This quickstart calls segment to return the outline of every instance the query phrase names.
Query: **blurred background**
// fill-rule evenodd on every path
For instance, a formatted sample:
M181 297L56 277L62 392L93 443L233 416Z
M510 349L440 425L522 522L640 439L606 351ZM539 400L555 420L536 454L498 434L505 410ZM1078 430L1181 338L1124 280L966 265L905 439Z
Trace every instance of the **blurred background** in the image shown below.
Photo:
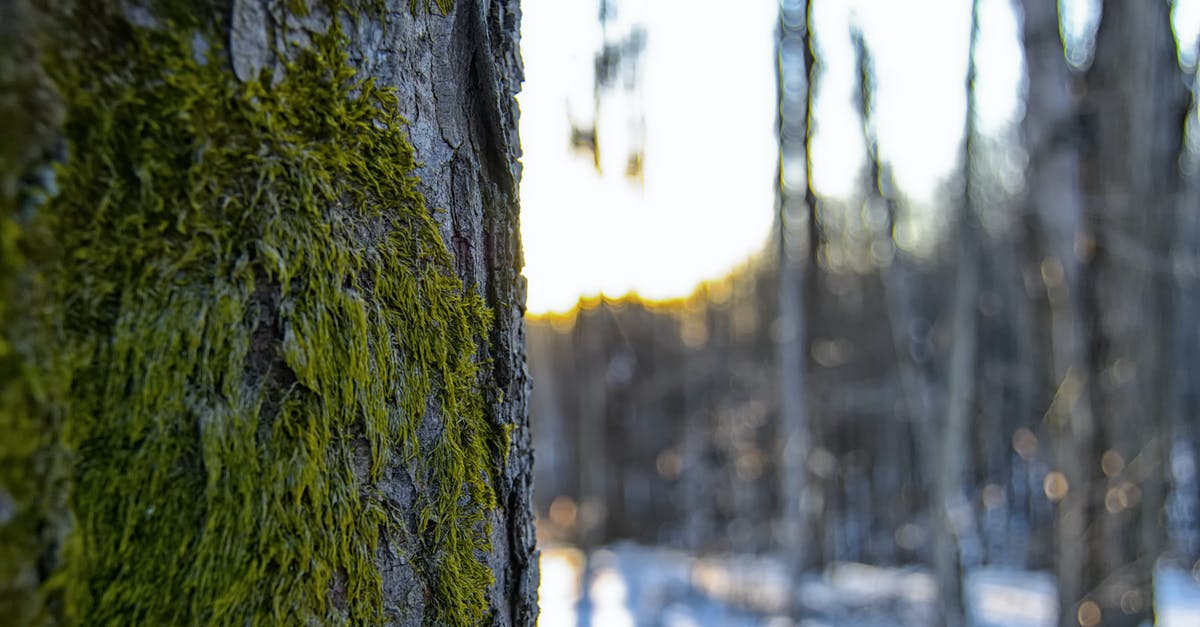
M892 625L1071 626L1200 625L1200 121L1196 109L1200 0L745 0L523 0L522 191L538 525L542 551L542 625Z

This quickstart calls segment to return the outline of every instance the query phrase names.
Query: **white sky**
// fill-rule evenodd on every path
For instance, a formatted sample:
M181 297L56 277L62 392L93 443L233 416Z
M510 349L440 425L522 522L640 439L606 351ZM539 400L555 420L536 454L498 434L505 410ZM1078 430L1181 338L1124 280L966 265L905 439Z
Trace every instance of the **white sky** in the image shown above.
M699 281L722 275L763 247L773 219L776 158L773 42L778 4L771 0L743 0L734 6L725 0L627 0L622 9L637 5L650 31L644 59L646 134L645 187L632 186L618 173L599 177L588 158L569 153L567 103L590 105L592 56L601 38L594 0L523 0L522 42L526 79L520 99L523 150L522 225L531 312L566 311L583 295L637 293L655 299L686 296ZM882 157L892 162L896 182L918 202L932 199L938 181L955 169L962 127L970 3L965 0L817 0L815 24L824 71L818 82L815 183L821 195L850 195L860 170L863 150L854 99L854 59L848 36L850 16L857 15L876 63L878 120ZM978 90L980 128L984 133L1001 130L1020 111L1021 65L1019 41L1010 0L982 0ZM1176 12L1177 31L1183 41L1194 41L1200 28L1200 0L1179 0ZM1093 21L1090 0L1064 0L1068 23L1084 29ZM601 150L606 157L623 151Z
M646 153L644 189L628 184L619 172L600 179L587 158L569 154L565 101L573 93L590 99L592 54L600 37L592 1L524 0L522 33L526 80L521 96L523 149L522 222L531 312L572 308L581 294L638 292L650 299L687 294L700 279L720 275L762 247L772 216L775 157L774 123L773 30L777 7L768 1L746 2L732 12L728 0L658 0L648 3L647 21L652 27L645 56Z

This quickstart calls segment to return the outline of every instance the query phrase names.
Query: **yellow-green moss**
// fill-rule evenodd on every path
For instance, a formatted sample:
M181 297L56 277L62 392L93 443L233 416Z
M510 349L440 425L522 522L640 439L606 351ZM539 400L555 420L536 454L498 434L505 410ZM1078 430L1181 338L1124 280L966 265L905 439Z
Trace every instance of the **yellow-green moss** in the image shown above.
M46 322L44 299L38 297L40 277L35 265L30 263L28 245L46 242L19 214L19 204L0 203L0 307L0 625L36 625L45 623L47 603L41 591L41 583L69 524L65 504L66 467L60 433L66 373L55 353L58 349Z
M0 268L0 624L33 625L44 622L38 618L46 604L39 589L55 546L66 529L63 451L57 440L59 415L54 400L63 396L53 359L56 349L44 323L44 302L38 297L40 281L37 266L46 235L36 224L36 214L55 184L46 163L62 113L51 83L40 66L37 43L27 35L36 28L35 11L26 0L11 0L0 6Z
M49 67L66 104L67 161L56 172L60 193L39 210L38 223L53 236L53 252L34 269L0 268L0 276L37 282L27 317L37 343L54 347L20 363L27 372L18 391L0 396L0 425L37 413L51 415L54 428L31 422L30 435L54 441L2 442L0 459L13 458L17 447L70 451L70 506L75 524L47 589L68 624L373 624L383 620L381 579L374 562L382 533L419 543L411 558L423 580L430 624L475 624L484 619L491 572L480 559L489 546L485 512L496 506L493 486L507 434L487 420L476 348L485 339L491 316L479 294L464 288L415 183L413 153L393 93L352 75L338 23L306 51L288 51L283 81L237 82L227 68L216 27L194 14L171 15L161 28L136 28L101 0L62 17L63 43ZM391 463L407 465L417 485L420 529L408 529L375 485ZM429 410L441 417L433 448L419 451L417 428ZM195 32L213 46L204 56L191 49ZM333 587L345 591L346 606L333 603Z
M432 6L437 6L442 15L447 15L453 6L453 0L422 0L423 3L426 10L432 10ZM415 11L418 5L418 0L410 0L410 10Z

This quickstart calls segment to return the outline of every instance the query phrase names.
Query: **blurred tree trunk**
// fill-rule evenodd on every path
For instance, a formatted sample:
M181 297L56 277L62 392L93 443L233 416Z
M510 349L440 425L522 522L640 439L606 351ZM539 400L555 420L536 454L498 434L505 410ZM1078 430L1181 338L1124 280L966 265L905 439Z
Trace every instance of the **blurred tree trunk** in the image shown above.
M1087 489L1099 460L1092 457L1093 421L1087 371L1086 334L1089 330L1084 310L1084 285L1078 246L1090 239L1085 230L1082 194L1079 185L1079 142L1076 104L1071 92L1072 74L1067 65L1060 36L1057 0L1023 0L1024 44L1029 85L1023 131L1029 158L1027 170L1027 223L1033 236L1028 271L1043 288L1037 292L1035 331L1041 351L1036 371L1043 376L1037 397L1046 414L1046 429L1052 439L1054 467L1066 479L1066 494L1059 493L1061 486L1050 486L1056 490L1055 564L1059 593L1059 625L1077 626L1077 607L1097 583L1093 571L1085 570L1090 548L1087 538L1088 504Z
M608 362L605 346L607 339L600 330L596 319L604 313L599 307L586 313L591 324L583 324L583 311L577 318L577 323L572 331L575 337L572 343L578 348L573 354L579 392L576 419L578 423L578 465L580 476L580 541L585 551L600 546L606 539L609 515L608 506L610 495L608 472L610 467L608 433L608 389L605 371Z
M717 535L717 528L714 498L716 491L715 475L719 469L714 467L711 452L715 439L713 419L714 386L717 382L713 372L717 359L710 347L710 323L708 311L712 306L707 297L707 290L702 289L684 313L684 345L688 348L681 367L683 383L682 398L683 429L682 456L683 471L681 478L684 520L681 524L684 546L694 550L700 549L713 541Z
M517 194L518 2L442 2L359 2L271 3L249 0L199 2L0 1L0 193L0 624L534 624L536 617L537 560L530 506L531 475Z
M805 326L805 271L800 266L793 245L791 218L799 203L785 182L785 166L794 139L802 139L806 179L804 205L809 222L810 249L814 247L816 228L811 176L812 57L811 42L811 0L800 2L784 2L781 7L777 62L778 114L777 125L780 144L780 155L777 182L778 222L778 309L776 346L780 416L783 437L780 492L782 544L790 562L793 576L798 577L811 563L813 551L810 545L815 536L810 517L807 460L810 448L805 388L806 377ZM787 86L802 82L788 79L798 55L803 59L803 110L799 110Z
M882 203L886 217L882 230L872 234L872 248L889 252L882 257L889 258L879 270L884 306L884 316L887 320L894 353L900 399L884 424L885 459L878 461L883 467L876 489L883 500L880 505L888 514L884 522L893 532L893 547L895 531L909 521L913 508L905 495L923 475L932 475L929 468L915 469L917 461L910 456L912 441L920 442L930 432L925 426L931 416L929 382L913 359L913 353L910 349L909 332L915 321L909 288L908 263L904 253L896 246L894 235L898 217L898 206L892 195L893 183L880 158L875 118L875 84L874 63L861 31L854 27L851 34L858 69L857 105L862 121L863 142L866 148L868 181L866 204Z
M960 627L966 623L960 541L969 524L971 509L965 494L968 443L967 433L974 400L978 343L977 335L981 238L972 196L975 192L972 173L976 107L974 85L976 72L975 49L978 36L978 0L972 3L966 86L966 105L962 159L963 182L956 220L956 273L951 305L951 348L947 366L946 400L937 454L939 468L936 476L934 558L940 593L942 623L948 627Z
M1166 2L1113 2L1104 2L1093 63L1086 76L1085 119L1089 143L1081 165L1092 243L1084 242L1087 278L1093 291L1089 305L1094 327L1089 378L1097 429L1092 451L1104 475L1095 484L1078 486L1094 496L1098 588L1093 599L1105 625L1137 625L1153 618L1152 574L1167 531L1162 523L1169 435L1168 402L1170 396L1171 252L1180 179L1178 167L1187 102L1170 21L1170 5Z
M1174 306L1175 325L1172 409L1173 429L1186 444L1194 461L1200 453L1200 389L1194 384L1200 377L1200 326L1196 322L1200 317L1200 152L1194 148L1182 157L1184 182L1179 204L1179 224L1175 234L1175 288L1178 294ZM1186 535L1179 548L1193 561L1200 559L1200 514L1193 507L1190 514L1178 521ZM1187 130L1188 138L1196 138L1200 133L1200 62L1192 75L1192 100ZM1183 501L1200 502L1200 481L1194 472L1189 476L1184 472L1172 489L1191 492Z
M534 504L537 514L544 516L551 513L551 506L559 497L561 505L550 519L553 530L566 536L571 543L579 544L578 510L580 459L578 420L569 420L565 417L572 414L568 400L572 398L571 390L562 383L563 379L573 380L574 365L571 358L564 355L564 334L556 329L553 322L541 320L527 323L527 350L531 379L538 382L531 390L529 400L530 418L535 450L539 451L534 480L538 488Z

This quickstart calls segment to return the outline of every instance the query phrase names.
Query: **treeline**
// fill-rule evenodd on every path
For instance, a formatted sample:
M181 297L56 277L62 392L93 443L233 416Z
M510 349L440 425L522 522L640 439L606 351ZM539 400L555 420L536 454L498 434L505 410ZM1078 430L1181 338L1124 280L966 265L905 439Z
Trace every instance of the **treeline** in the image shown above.
M705 284L686 300L652 304L635 298L584 300L572 314L528 319L529 355L534 385L531 409L537 454L535 495L545 530L562 540L591 544L626 538L703 550L766 551L779 546L781 435L775 355L778 293L774 259L754 260L728 277ZM819 521L812 542L814 561L856 560L874 563L911 563L929 560L932 469L927 465L926 425L908 414L898 349L935 380L948 342L937 304L954 269L945 255L922 261L915 275L930 310L897 343L887 316L882 273L878 268L824 267L810 316L806 403L810 411L810 505ZM972 559L1048 566L1052 510L1041 485L1051 464L1023 369L1021 342L1012 323L1024 301L1021 278L1010 272L994 278L980 299L984 358L970 453L976 496L972 516L981 527ZM1003 240L991 242L990 258L1006 253ZM829 201L828 211L850 210ZM988 267L998 275L1012 266Z
M1200 555L1196 460L1200 431L1200 187L1197 179L1195 69L1184 73L1167 2L1104 2L1089 67L1071 66L1064 55L1057 1L1025 0L1019 3L1027 83L1024 119L1006 134L985 137L975 126L978 5L972 11L961 166L931 207L908 201L893 182L880 150L870 46L858 31L850 34L858 57L858 100L867 155L858 194L848 199L822 197L804 174L813 172L814 89L821 68L810 0L783 2L778 36L780 179L777 230L763 255L681 301L648 304L633 298L585 301L571 315L528 320L542 532L589 546L623 537L702 550L785 551L797 573L837 560L934 565L945 625L961 624L963 569L986 563L1054 570L1059 586L1061 625L1136 625L1153 616L1153 571L1164 557L1190 569ZM918 225L938 225L920 238L905 238Z

